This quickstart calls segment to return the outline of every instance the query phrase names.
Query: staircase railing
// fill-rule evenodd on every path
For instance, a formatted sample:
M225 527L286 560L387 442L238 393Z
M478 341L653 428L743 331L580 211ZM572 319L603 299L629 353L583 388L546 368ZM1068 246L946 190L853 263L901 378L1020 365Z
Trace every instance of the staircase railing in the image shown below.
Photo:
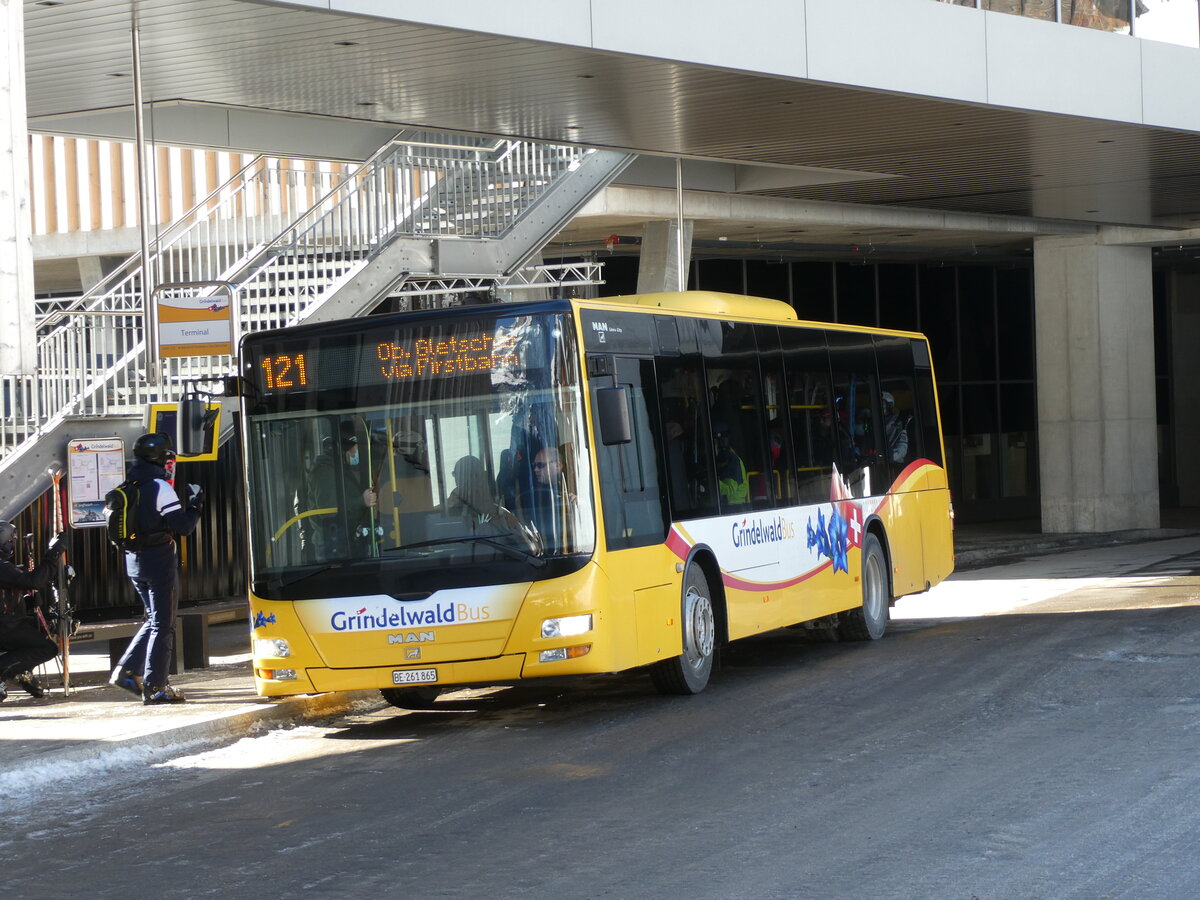
M581 148L478 139L425 132L403 132L345 178L313 179L314 171L260 156L161 235L151 262L155 284L221 282L232 285L238 326L244 332L290 324L390 241L400 236L485 239L502 237L558 176L573 168L588 151ZM145 382L145 348L140 259L134 256L85 295L50 312L39 325L37 378L6 376L0 382L0 459L66 417L142 413L147 403L174 400L184 382L230 373L234 362L229 356L172 358L161 361L158 384ZM298 194L314 198L305 213L291 221Z
M80 297L43 304L37 327L37 376L3 376L0 380L0 459L51 423L69 415L103 415L116 412L140 412L149 395L139 385L143 371L139 351L144 340L141 306L141 256L135 253ZM156 283L195 278L227 268L230 262L270 242L291 219L349 175L350 167L337 164L323 169L319 164L259 155L155 236L150 262Z

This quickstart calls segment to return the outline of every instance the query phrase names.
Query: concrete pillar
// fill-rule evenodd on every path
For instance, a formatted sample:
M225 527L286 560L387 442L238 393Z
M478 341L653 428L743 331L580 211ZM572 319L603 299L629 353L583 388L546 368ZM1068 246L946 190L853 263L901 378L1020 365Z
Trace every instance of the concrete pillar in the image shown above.
M1158 467L1155 403L1151 252L1148 248L1108 246L1091 237L1054 237L1035 240L1035 292L1042 530L1055 533L1098 532L1159 527Z
M1170 297L1172 358L1170 380L1175 386L1171 416L1173 427L1175 468L1178 506L1200 507L1200 466L1196 466L1196 449L1200 444L1200 412L1197 408L1194 386L1200 383L1200 315L1200 272L1175 272L1170 280Z
M27 116L24 65L22 0L0 0L0 374L32 374L36 366L35 312L33 302L34 273L31 236L31 215L29 181Z
M81 256L76 259L80 278L81 293L85 293L99 283L106 274L101 257L89 256Z
M678 275L681 266L678 249L678 220L648 221L644 224L639 266L637 293L673 292L678 290ZM682 268L685 273L690 265L690 254L694 222L685 219L684 223Z

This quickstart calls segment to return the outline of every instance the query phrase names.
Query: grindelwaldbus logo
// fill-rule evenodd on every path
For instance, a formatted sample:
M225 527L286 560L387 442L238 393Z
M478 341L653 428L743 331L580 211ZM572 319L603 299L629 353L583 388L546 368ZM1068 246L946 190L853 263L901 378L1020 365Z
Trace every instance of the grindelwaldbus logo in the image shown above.
M365 607L353 612L335 611L330 618L330 625L335 632L349 632L379 630L394 630L426 626L456 624L485 621L491 618L491 610L487 605L477 606L466 603L445 602L418 609L399 608L394 610L383 606L376 609Z
M795 533L794 522L779 516L772 519L766 520L760 518L752 520L746 518L740 523L735 522L732 526L732 542L735 547L749 547L779 542L793 538Z

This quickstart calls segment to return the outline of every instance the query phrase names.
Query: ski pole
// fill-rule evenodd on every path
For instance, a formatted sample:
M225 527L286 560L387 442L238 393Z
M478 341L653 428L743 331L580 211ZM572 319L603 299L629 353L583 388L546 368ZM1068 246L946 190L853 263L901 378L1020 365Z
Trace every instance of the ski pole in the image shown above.
M69 663L71 624L70 618L71 612L67 584L67 564L65 551L57 567L54 590L58 616L58 640L62 663L63 692L65 697L70 695L70 668ZM54 532L56 536L64 532L65 525L61 487L63 467L55 462L48 470L51 477L54 496Z

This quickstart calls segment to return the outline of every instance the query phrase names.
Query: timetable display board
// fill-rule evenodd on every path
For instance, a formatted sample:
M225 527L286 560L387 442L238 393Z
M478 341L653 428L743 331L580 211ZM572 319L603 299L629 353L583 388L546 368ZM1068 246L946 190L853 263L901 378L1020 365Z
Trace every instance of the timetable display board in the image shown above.
M73 528L100 527L106 525L103 512L105 494L124 481L126 472L124 442L119 438L83 438L70 440L67 445L69 522Z

